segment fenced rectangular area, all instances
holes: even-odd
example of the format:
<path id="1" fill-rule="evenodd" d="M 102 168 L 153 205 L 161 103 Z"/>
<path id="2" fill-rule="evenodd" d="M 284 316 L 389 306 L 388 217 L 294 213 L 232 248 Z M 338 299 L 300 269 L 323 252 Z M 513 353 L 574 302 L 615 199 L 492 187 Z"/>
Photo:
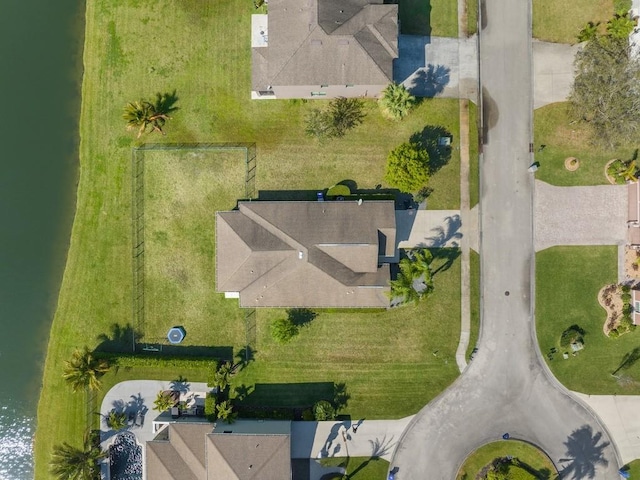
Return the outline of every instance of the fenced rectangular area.
<path id="1" fill-rule="evenodd" d="M 239 347 L 251 343 L 245 323 L 246 312 L 237 308 L 236 303 L 215 292 L 215 211 L 233 209 L 238 199 L 250 198 L 254 195 L 255 145 L 214 144 L 210 145 L 147 145 L 133 151 L 133 236 L 134 324 L 138 333 L 136 340 L 139 349 L 167 344 L 167 331 L 174 326 L 183 326 L 187 334 L 181 345 L 185 347 L 185 353 L 198 353 L 198 346 L 224 346 Z"/>

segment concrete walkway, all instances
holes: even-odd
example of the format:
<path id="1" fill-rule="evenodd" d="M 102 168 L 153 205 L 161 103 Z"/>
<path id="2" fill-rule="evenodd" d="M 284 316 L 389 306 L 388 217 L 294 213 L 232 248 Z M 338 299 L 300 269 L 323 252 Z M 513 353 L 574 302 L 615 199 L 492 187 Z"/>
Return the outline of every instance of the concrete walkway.
<path id="1" fill-rule="evenodd" d="M 535 250 L 539 251 L 556 245 L 622 245 L 626 243 L 627 231 L 627 215 L 628 193 L 626 185 L 608 185 L 577 187 L 559 187 L 537 180 L 535 184 Z"/>

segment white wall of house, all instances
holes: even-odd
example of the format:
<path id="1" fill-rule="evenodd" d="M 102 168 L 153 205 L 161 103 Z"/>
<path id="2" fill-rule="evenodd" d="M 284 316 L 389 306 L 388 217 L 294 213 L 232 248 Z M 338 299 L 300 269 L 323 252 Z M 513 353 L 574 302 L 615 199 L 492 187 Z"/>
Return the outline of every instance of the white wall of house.
<path id="1" fill-rule="evenodd" d="M 272 86 L 271 90 L 275 95 L 262 95 L 258 92 L 252 91 L 252 99 L 293 99 L 297 98 L 312 99 L 328 99 L 340 97 L 344 97 L 348 98 L 359 97 L 377 98 L 382 91 L 388 85 L 320 85 L 298 86 Z"/>

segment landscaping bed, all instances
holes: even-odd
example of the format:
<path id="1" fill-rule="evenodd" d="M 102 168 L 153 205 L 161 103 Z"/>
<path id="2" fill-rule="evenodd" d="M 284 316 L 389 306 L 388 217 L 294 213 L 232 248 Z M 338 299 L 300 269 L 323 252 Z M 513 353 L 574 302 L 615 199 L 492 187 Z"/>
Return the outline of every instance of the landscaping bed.
<path id="1" fill-rule="evenodd" d="M 598 293 L 604 285 L 615 284 L 617 277 L 617 246 L 590 246 L 586 247 L 555 247 L 536 253 L 536 324 L 539 347 L 555 377 L 569 389 L 589 394 L 640 394 L 640 366 L 637 362 L 638 356 L 633 354 L 637 348 L 637 333 L 632 333 L 615 338 L 606 336 L 603 331 L 605 315 L 598 301 Z M 563 333 L 570 329 L 581 332 L 583 348 L 573 357 L 572 350 L 561 346 Z"/>

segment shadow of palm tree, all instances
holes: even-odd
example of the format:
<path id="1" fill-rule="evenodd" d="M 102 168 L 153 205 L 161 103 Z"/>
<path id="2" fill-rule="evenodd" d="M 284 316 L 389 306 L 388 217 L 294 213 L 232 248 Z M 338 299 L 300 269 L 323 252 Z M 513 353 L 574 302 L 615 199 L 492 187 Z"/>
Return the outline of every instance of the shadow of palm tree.
<path id="1" fill-rule="evenodd" d="M 454 248 L 458 247 L 462 236 L 460 229 L 462 225 L 460 215 L 456 214 L 445 218 L 444 226 L 437 226 L 430 231 L 436 233 L 430 237 L 426 237 L 424 242 L 420 242 L 419 246 L 422 248 L 443 248 L 445 247 Z M 450 242 L 450 246 L 446 244 Z"/>
<path id="2" fill-rule="evenodd" d="M 436 65 L 430 64 L 424 68 L 420 68 L 416 73 L 411 80 L 411 85 L 408 89 L 413 95 L 421 97 L 433 97 L 442 92 L 450 80 L 450 68 L 443 65 Z"/>
<path id="3" fill-rule="evenodd" d="M 604 466 L 608 465 L 608 461 L 604 458 L 603 453 L 604 449 L 609 445 L 609 441 L 600 443 L 603 434 L 599 432 L 594 435 L 591 426 L 585 425 L 572 433 L 564 443 L 567 449 L 565 454 L 568 458 L 560 459 L 560 462 L 567 462 L 560 473 L 560 479 L 571 478 L 576 480 L 585 479 L 591 479 L 595 478 L 596 466 L 600 465 Z"/>
<path id="4" fill-rule="evenodd" d="M 170 385 L 170 389 L 174 391 L 177 391 L 181 393 L 185 393 L 189 391 L 190 385 L 190 384 L 187 379 L 188 378 L 183 378 L 181 374 L 177 379 L 171 381 Z"/>
<path id="5" fill-rule="evenodd" d="M 254 361 L 255 359 L 256 350 L 251 347 L 250 345 L 246 345 L 235 354 L 236 363 L 233 366 L 234 372 L 240 371 L 247 367 L 250 363 Z"/>
<path id="6" fill-rule="evenodd" d="M 393 436 L 387 440 L 386 435 L 381 439 L 377 438 L 374 440 L 368 440 L 371 445 L 372 449 L 371 457 L 381 457 L 390 453 L 393 448 L 397 442 L 393 442 Z"/>
<path id="7" fill-rule="evenodd" d="M 333 404 L 337 412 L 338 411 L 343 409 L 347 406 L 350 396 L 347 391 L 346 384 L 344 383 L 335 383 L 334 385 L 333 400 Z"/>
<path id="8" fill-rule="evenodd" d="M 455 261 L 461 254 L 460 249 L 456 248 L 440 248 L 436 249 L 431 249 L 433 256 L 433 264 L 437 264 L 444 260 L 445 261 L 432 271 L 432 276 L 434 276 L 440 272 L 446 271 L 452 266 Z"/>

